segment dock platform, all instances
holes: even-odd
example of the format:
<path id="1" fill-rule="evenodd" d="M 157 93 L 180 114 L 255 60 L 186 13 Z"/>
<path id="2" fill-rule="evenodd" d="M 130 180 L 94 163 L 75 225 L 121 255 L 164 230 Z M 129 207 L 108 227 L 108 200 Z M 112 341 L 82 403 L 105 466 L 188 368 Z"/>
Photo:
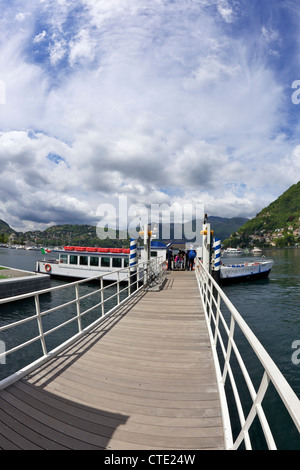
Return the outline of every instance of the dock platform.
<path id="1" fill-rule="evenodd" d="M 46 274 L 42 274 L 4 266 L 0 266 L 0 299 L 21 295 L 26 293 L 49 288 L 50 286 L 50 277 Z"/>
<path id="2" fill-rule="evenodd" d="M 106 449 L 111 450 L 150 449 L 224 449 L 224 440 L 218 389 L 210 344 L 197 282 L 194 272 L 168 272 L 166 284 L 161 291 L 140 291 L 87 335 L 31 374 L 0 392 L 0 449 Z"/>

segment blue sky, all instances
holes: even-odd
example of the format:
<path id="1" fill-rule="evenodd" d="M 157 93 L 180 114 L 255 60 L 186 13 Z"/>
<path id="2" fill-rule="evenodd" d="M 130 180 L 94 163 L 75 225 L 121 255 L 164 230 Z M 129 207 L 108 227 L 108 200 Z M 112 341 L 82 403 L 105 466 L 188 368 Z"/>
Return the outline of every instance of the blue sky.
<path id="1" fill-rule="evenodd" d="M 11 0 L 2 0 L 0 26 L 0 80 L 5 86 L 5 103 L 0 105 L 0 217 L 18 230 L 43 229 L 55 223 L 97 223 L 97 209 L 100 204 L 116 201 L 120 195 L 127 196 L 129 204 L 204 204 L 207 214 L 224 217 L 253 216 L 300 179 L 300 106 L 292 102 L 293 82 L 300 79 L 300 53 L 299 6 L 296 0 L 90 0 Z"/>

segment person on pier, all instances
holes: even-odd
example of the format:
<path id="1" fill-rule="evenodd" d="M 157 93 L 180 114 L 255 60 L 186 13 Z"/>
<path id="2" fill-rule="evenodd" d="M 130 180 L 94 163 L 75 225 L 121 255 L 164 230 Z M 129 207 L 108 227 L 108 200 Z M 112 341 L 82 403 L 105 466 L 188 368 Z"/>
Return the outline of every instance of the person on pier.
<path id="1" fill-rule="evenodd" d="M 196 252 L 192 249 L 192 251 L 191 249 L 188 256 L 189 258 L 189 269 L 192 271 L 194 267 L 194 261 L 196 256 Z"/>
<path id="2" fill-rule="evenodd" d="M 167 258 L 168 266 L 168 270 L 172 270 L 172 266 L 173 254 L 172 248 L 169 248 L 167 251 Z"/>

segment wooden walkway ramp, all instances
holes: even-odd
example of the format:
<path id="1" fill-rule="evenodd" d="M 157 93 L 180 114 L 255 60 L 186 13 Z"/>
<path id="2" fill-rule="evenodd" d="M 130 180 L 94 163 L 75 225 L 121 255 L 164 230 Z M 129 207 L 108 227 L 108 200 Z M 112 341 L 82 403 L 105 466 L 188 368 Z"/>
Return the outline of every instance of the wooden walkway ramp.
<path id="1" fill-rule="evenodd" d="M 223 449 L 223 434 L 218 392 L 212 357 L 196 279 L 194 272 L 172 272 L 167 274 L 167 281 L 163 290 L 138 293 L 133 299 L 80 341 L 33 373 L 0 393 L 0 449 L 149 449 Z"/>

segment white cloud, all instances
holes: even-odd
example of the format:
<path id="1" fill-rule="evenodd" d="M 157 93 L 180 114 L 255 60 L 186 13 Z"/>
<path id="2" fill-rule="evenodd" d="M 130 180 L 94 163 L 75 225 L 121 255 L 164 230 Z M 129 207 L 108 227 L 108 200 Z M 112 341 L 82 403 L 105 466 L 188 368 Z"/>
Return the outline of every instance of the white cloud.
<path id="1" fill-rule="evenodd" d="M 56 39 L 55 34 L 52 39 L 52 43 L 49 45 L 50 61 L 53 66 L 57 65 L 66 55 L 68 52 L 66 46 L 66 41 L 62 39 L 63 40 Z"/>
<path id="2" fill-rule="evenodd" d="M 270 27 L 268 29 L 266 26 L 262 26 L 262 36 L 265 42 L 269 49 L 268 50 L 269 54 L 275 57 L 279 57 L 280 53 L 278 49 L 281 45 L 281 38 L 279 32 Z"/>
<path id="3" fill-rule="evenodd" d="M 269 28 L 269 29 L 264 26 L 262 26 L 262 34 L 265 39 L 268 43 L 277 42 L 280 38 L 280 37 L 279 33 L 271 28 Z"/>
<path id="4" fill-rule="evenodd" d="M 79 33 L 75 38 L 70 44 L 70 48 L 69 59 L 70 65 L 73 66 L 78 62 L 86 61 L 93 61 L 95 56 L 94 49 L 94 43 L 89 34 L 88 30 L 82 29 Z"/>
<path id="5" fill-rule="evenodd" d="M 208 1 L 168 2 L 157 0 L 152 2 L 88 0 L 82 2 L 83 8 L 76 15 L 73 8 L 82 4 L 70 0 L 56 2 L 56 9 L 49 0 L 33 5 L 29 16 L 36 19 L 1 44 L 0 65 L 7 88 L 7 105 L 0 107 L 0 163 L 0 218 L 24 227 L 66 220 L 94 220 L 97 207 L 103 200 L 116 199 L 121 194 L 127 195 L 130 201 L 144 203 L 203 202 L 211 214 L 224 216 L 253 215 L 296 180 L 289 166 L 297 161 L 298 155 L 281 128 L 286 118 L 284 106 L 284 87 L 254 47 L 261 42 L 248 42 L 228 33 L 228 27 L 238 23 L 237 3 L 219 0 L 212 3 L 221 17 L 212 15 L 212 4 Z M 279 34 L 265 26 L 259 30 L 258 39 L 269 47 L 279 42 Z M 51 154 L 61 157 L 56 159 L 46 158 Z"/>
<path id="6" fill-rule="evenodd" d="M 229 4 L 227 0 L 218 0 L 217 5 L 217 9 L 221 16 L 224 20 L 227 23 L 231 23 L 234 19 L 234 13 L 233 9 L 229 6 Z"/>
<path id="7" fill-rule="evenodd" d="M 18 12 L 20 13 L 16 14 L 15 19 L 19 22 L 21 23 L 25 21 L 28 16 L 30 16 L 30 13 L 26 12 Z"/>
<path id="8" fill-rule="evenodd" d="M 44 29 L 40 34 L 36 35 L 33 41 L 35 43 L 39 43 L 43 41 L 47 35 L 47 33 Z"/>

